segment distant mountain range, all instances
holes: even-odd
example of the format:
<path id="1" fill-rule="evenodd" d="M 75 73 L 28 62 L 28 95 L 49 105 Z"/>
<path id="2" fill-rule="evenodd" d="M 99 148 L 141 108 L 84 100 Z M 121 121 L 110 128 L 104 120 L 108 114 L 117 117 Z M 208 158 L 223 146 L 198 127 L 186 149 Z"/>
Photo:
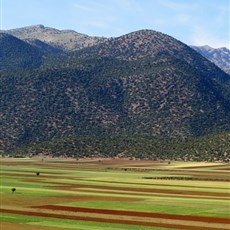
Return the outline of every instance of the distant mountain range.
<path id="1" fill-rule="evenodd" d="M 224 72 L 193 49 L 179 41 L 165 34 L 151 30 L 142 30 L 134 32 L 115 38 L 103 38 L 91 37 L 71 31 L 61 31 L 41 26 L 36 26 L 0 32 L 0 83 L 0 116 L 1 120 L 0 143 L 2 151 L 7 152 L 15 151 L 33 153 L 43 152 L 62 155 L 67 154 L 73 156 L 80 155 L 115 156 L 119 155 L 130 156 L 134 155 L 144 158 L 204 159 L 211 160 L 228 158 L 229 144 L 220 142 L 214 149 L 206 143 L 218 140 L 228 140 L 230 128 L 230 76 Z M 202 143 L 194 150 L 192 146 L 193 141 L 188 141 L 186 147 L 184 140 L 201 137 Z M 162 152 L 155 147 L 162 144 L 168 147 Z M 211 139 L 202 139 L 205 135 L 211 135 Z M 215 151 L 222 145 L 220 152 Z M 200 148 L 205 141 L 205 148 Z M 189 149 L 189 154 L 182 149 Z M 216 140 L 213 135 L 219 135 Z"/>
<path id="2" fill-rule="evenodd" d="M 196 46 L 192 46 L 192 48 L 196 50 L 198 52 L 203 56 L 209 60 L 214 63 L 219 67 L 226 72 L 230 74 L 230 50 L 226 48 L 221 48 L 215 49 L 209 46 L 205 45 L 206 46 L 199 46 L 201 47 Z"/>

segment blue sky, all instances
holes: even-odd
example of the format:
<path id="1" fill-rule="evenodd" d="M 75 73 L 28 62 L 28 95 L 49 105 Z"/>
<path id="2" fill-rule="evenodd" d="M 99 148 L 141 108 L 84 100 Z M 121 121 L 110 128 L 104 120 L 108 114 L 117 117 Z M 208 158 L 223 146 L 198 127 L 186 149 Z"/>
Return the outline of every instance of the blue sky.
<path id="1" fill-rule="evenodd" d="M 1 12 L 1 21 L 2 29 L 9 29 L 38 24 L 42 24 L 49 27 L 53 27 L 59 29 L 70 29 L 90 35 L 110 37 L 116 37 L 134 31 L 142 29 L 153 29 L 170 35 L 189 45 L 209 45 L 216 48 L 224 46 L 230 48 L 230 0 L 0 0 L 2 5 Z"/>

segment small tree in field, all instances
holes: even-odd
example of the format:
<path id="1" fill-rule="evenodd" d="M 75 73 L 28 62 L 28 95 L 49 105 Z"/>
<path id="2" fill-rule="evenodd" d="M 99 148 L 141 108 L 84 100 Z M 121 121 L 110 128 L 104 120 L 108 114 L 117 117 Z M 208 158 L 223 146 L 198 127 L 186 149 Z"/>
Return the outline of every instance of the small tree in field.
<path id="1" fill-rule="evenodd" d="M 16 190 L 16 188 L 13 188 L 11 190 L 13 194 Z"/>
<path id="2" fill-rule="evenodd" d="M 38 172 L 35 174 L 38 176 L 41 174 Z"/>

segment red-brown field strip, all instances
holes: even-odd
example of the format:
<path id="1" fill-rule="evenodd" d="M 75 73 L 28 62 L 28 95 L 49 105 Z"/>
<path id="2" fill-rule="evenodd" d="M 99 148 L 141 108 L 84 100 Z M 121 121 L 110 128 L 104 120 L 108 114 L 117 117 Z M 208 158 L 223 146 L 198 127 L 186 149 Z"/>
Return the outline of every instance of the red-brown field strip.
<path id="1" fill-rule="evenodd" d="M 74 212 L 78 212 L 97 213 L 103 214 L 118 215 L 126 216 L 145 217 L 156 218 L 173 219 L 182 220 L 193 221 L 197 221 L 211 223 L 225 223 L 230 224 L 230 219 L 226 218 L 222 218 L 204 217 L 197 216 L 183 215 L 170 214 L 154 213 L 143 212 L 131 211 L 118 210 L 100 209 L 89 208 L 75 207 L 56 205 L 45 205 L 41 206 L 32 206 L 32 208 L 49 209 L 54 210 L 58 210 Z"/>
<path id="2" fill-rule="evenodd" d="M 93 217 L 80 216 L 66 215 L 60 214 L 46 213 L 27 211 L 14 210 L 4 209 L 0 209 L 0 212 L 5 213 L 15 214 L 33 216 L 45 217 L 52 218 L 56 218 L 73 220 L 88 221 L 105 223 L 122 224 L 132 225 L 143 226 L 159 227 L 176 229 L 199 230 L 199 229 L 204 230 L 220 230 L 220 228 L 204 227 L 205 226 L 200 227 L 200 228 L 196 226 L 173 224 L 157 223 L 141 221 L 119 219 L 119 220 L 114 219 L 110 219 Z M 167 219 L 169 215 L 165 214 L 162 214 L 161 218 Z M 180 220 L 184 221 L 183 216 L 180 216 Z M 195 221 L 200 221 L 198 216 L 197 220 Z M 226 221 L 228 223 L 229 220 L 227 218 Z M 225 219 L 221 218 L 217 218 L 220 219 L 226 220 Z M 221 230 L 226 230 L 222 228 L 221 228 Z M 123 212 L 122 210 L 121 213 Z"/>

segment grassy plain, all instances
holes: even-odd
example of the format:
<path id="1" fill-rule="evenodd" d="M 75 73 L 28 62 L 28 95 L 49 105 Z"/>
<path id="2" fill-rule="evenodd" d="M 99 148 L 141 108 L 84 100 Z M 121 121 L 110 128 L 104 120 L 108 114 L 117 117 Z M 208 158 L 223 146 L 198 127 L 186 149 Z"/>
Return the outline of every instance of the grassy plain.
<path id="1" fill-rule="evenodd" d="M 0 229 L 35 230 L 73 229 L 86 230 L 126 230 L 145 230 L 154 229 L 158 230 L 171 229 L 223 229 L 230 229 L 230 179 L 229 175 L 230 165 L 226 163 L 182 162 L 146 161 L 119 159 L 86 159 L 82 160 L 66 159 L 23 159 L 1 158 L 0 218 L 1 222 Z M 16 192 L 12 192 L 12 188 L 16 188 Z"/>

